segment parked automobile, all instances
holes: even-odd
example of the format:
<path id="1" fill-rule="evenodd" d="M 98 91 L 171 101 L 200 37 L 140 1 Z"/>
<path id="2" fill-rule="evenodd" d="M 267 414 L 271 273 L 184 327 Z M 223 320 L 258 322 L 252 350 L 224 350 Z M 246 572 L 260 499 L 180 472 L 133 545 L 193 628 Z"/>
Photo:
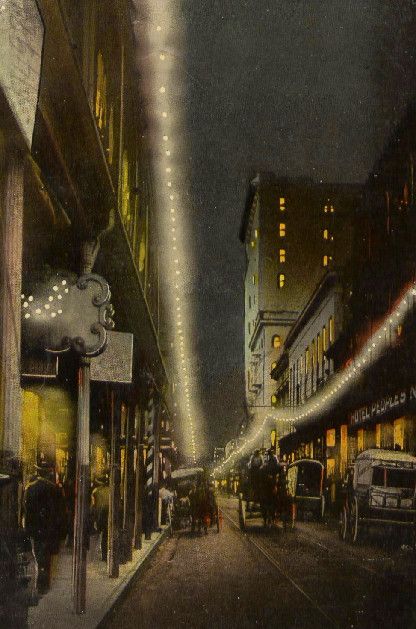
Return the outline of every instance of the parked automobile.
<path id="1" fill-rule="evenodd" d="M 393 527 L 409 533 L 414 547 L 416 540 L 416 457 L 400 451 L 377 449 L 369 449 L 359 454 L 354 463 L 348 470 L 345 489 L 345 497 L 340 516 L 339 532 L 341 539 L 357 542 L 364 528 L 375 526 Z"/>

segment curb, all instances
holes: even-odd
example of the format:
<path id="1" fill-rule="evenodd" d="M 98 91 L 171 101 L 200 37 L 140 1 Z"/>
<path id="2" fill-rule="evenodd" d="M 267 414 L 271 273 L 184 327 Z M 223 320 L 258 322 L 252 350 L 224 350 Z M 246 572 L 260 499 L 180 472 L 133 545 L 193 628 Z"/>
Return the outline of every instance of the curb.
<path id="1" fill-rule="evenodd" d="M 108 610 L 106 610 L 102 618 L 96 626 L 96 629 L 104 629 L 110 617 L 121 603 L 125 600 L 139 576 L 143 573 L 146 568 L 148 563 L 161 544 L 169 535 L 169 527 L 165 527 L 162 531 L 159 537 L 146 556 L 144 557 L 142 562 L 138 565 L 136 570 L 133 572 L 125 583 L 123 588 L 119 593 L 116 598 L 111 604 Z"/>

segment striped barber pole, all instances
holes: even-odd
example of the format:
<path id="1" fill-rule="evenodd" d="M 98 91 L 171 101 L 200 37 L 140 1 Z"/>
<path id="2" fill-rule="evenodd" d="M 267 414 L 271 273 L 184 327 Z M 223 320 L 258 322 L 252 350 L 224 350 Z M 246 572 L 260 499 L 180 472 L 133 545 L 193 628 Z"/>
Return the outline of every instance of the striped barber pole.
<path id="1" fill-rule="evenodd" d="M 145 435 L 146 433 L 148 447 L 146 459 L 145 490 L 147 495 L 151 495 L 155 481 L 155 472 L 154 468 L 155 454 L 155 430 L 154 432 L 155 408 L 153 398 L 149 399 L 148 407 L 145 414 Z"/>
<path id="2" fill-rule="evenodd" d="M 145 536 L 149 540 L 151 532 L 158 528 L 159 511 L 158 506 L 159 501 L 158 498 L 159 447 L 158 430 L 158 420 L 157 405 L 152 396 L 149 399 L 148 406 L 145 415 L 145 430 L 148 447 L 146 459 L 145 474 L 144 518 L 145 526 Z"/>

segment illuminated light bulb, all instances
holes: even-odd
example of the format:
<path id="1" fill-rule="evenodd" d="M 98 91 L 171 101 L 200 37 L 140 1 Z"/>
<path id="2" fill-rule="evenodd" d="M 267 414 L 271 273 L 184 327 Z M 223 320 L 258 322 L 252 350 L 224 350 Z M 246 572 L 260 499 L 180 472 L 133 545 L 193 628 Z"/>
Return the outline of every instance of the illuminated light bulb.
<path id="1" fill-rule="evenodd" d="M 68 283 L 67 282 L 66 280 L 62 280 L 61 284 L 63 285 L 61 286 L 64 286 Z"/>
<path id="2" fill-rule="evenodd" d="M 50 309 L 50 305 L 49 304 L 45 304 L 44 307 L 47 311 L 48 310 Z"/>
<path id="3" fill-rule="evenodd" d="M 174 260 L 175 264 L 178 264 L 180 262 L 178 261 L 180 260 L 176 259 Z"/>
<path id="4" fill-rule="evenodd" d="M 54 312 L 52 312 L 51 315 L 52 318 L 55 318 L 56 317 L 56 313 Z"/>
<path id="5" fill-rule="evenodd" d="M 29 304 L 27 304 L 29 303 L 25 301 L 23 304 L 23 308 L 27 308 Z"/>
<path id="6" fill-rule="evenodd" d="M 58 309 L 57 314 L 62 314 L 62 310 L 60 309 Z"/>
<path id="7" fill-rule="evenodd" d="M 31 315 L 28 313 L 26 313 L 25 316 L 26 319 L 29 319 Z"/>
<path id="8" fill-rule="evenodd" d="M 167 184 L 168 187 L 171 187 L 172 186 L 172 182 L 170 181 L 168 181 Z"/>
<path id="9" fill-rule="evenodd" d="M 372 345 L 374 349 L 376 346 L 376 344 L 374 343 Z"/>
<path id="10" fill-rule="evenodd" d="M 176 301 L 178 301 L 179 303 L 180 299 L 179 297 L 178 297 L 176 297 Z"/>
<path id="11" fill-rule="evenodd" d="M 172 240 L 174 242 L 176 242 L 177 239 L 175 238 L 177 237 L 173 237 Z M 176 246 L 175 249 L 176 251 Z"/>
<path id="12" fill-rule="evenodd" d="M 159 33 L 162 29 L 162 28 L 159 24 L 156 28 L 156 29 Z"/>
<path id="13" fill-rule="evenodd" d="M 168 136 L 167 135 L 163 135 L 163 139 L 164 141 L 168 141 Z"/>
<path id="14" fill-rule="evenodd" d="M 167 112 L 163 111 L 162 113 L 162 117 L 165 118 L 167 118 Z"/>
<path id="15" fill-rule="evenodd" d="M 171 151 L 170 150 L 166 150 L 166 156 L 170 157 L 169 156 L 171 155 Z M 416 295 L 416 292 L 415 293 Z"/>
<path id="16" fill-rule="evenodd" d="M 58 286 L 56 285 L 53 286 L 53 291 L 57 292 L 58 290 Z"/>
<path id="17" fill-rule="evenodd" d="M 166 57 L 164 53 L 161 53 L 159 57 L 160 59 L 160 60 L 164 61 Z"/>
<path id="18" fill-rule="evenodd" d="M 169 167 L 166 168 L 166 173 L 171 173 L 172 169 Z"/>
<path id="19" fill-rule="evenodd" d="M 64 292 L 67 293 L 69 292 L 69 289 L 67 288 L 66 287 Z"/>
<path id="20" fill-rule="evenodd" d="M 54 299 L 53 296 L 49 296 L 49 298 L 48 298 L 51 303 Z"/>
<path id="21" fill-rule="evenodd" d="M 165 93 L 166 91 L 166 90 L 165 86 L 161 86 L 159 89 L 160 94 L 161 93 Z"/>
<path id="22" fill-rule="evenodd" d="M 24 300 L 25 299 L 25 295 L 23 294 L 21 294 L 21 299 Z"/>
<path id="23" fill-rule="evenodd" d="M 175 208 L 171 208 L 170 211 L 172 213 L 176 212 L 175 211 Z"/>
<path id="24" fill-rule="evenodd" d="M 176 220 L 176 219 L 173 215 L 171 218 L 172 223 L 173 222 L 177 221 Z"/>
<path id="25" fill-rule="evenodd" d="M 178 270 L 176 270 L 176 274 L 179 275 L 180 275 L 180 271 Z"/>
<path id="26" fill-rule="evenodd" d="M 35 310 L 36 314 L 41 314 L 41 309 L 38 308 Z"/>
<path id="27" fill-rule="evenodd" d="M 32 302 L 34 298 L 32 297 L 34 296 L 29 296 L 28 301 L 31 302 Z"/>
<path id="28" fill-rule="evenodd" d="M 172 200 L 173 202 L 174 198 L 174 195 L 172 194 L 170 195 L 169 196 L 170 200 Z"/>

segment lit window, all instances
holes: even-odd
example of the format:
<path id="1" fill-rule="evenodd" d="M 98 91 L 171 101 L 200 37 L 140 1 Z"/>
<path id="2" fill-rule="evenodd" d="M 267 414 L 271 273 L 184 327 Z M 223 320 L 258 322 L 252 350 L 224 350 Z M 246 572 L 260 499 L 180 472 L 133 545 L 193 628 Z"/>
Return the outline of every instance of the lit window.
<path id="1" fill-rule="evenodd" d="M 278 285 L 280 289 L 284 287 L 285 281 L 285 275 L 282 273 L 280 273 L 278 277 Z"/>
<path id="2" fill-rule="evenodd" d="M 279 252 L 279 261 L 280 263 L 284 263 L 286 260 L 286 250 L 284 249 L 280 249 Z"/>
<path id="3" fill-rule="evenodd" d="M 258 233 L 259 235 L 258 229 L 255 229 L 254 232 L 255 239 L 258 239 Z"/>
<path id="4" fill-rule="evenodd" d="M 336 433 L 335 429 L 328 429 L 326 433 L 326 443 L 327 447 L 334 447 L 336 443 Z"/>
<path id="5" fill-rule="evenodd" d="M 324 207 L 324 212 L 327 213 L 328 211 L 328 207 L 326 204 Z"/>
<path id="6" fill-rule="evenodd" d="M 252 284 L 255 285 L 257 284 L 257 276 L 258 275 L 254 274 L 252 276 Z"/>
<path id="7" fill-rule="evenodd" d="M 334 213 L 335 209 L 333 205 L 331 205 L 330 208 L 330 213 Z"/>
<path id="8" fill-rule="evenodd" d="M 281 337 L 278 335 L 274 335 L 272 338 L 272 347 L 275 348 L 280 348 L 281 346 Z"/>
<path id="9" fill-rule="evenodd" d="M 254 248 L 255 248 L 255 244 L 256 244 L 254 240 L 252 240 L 251 243 L 251 247 Z"/>
<path id="10" fill-rule="evenodd" d="M 279 200 L 279 205 L 280 211 L 284 211 L 285 209 L 285 199 L 284 197 L 280 197 Z"/>
<path id="11" fill-rule="evenodd" d="M 323 238 L 324 240 L 328 240 L 329 238 L 329 234 L 328 229 L 324 229 L 323 232 Z"/>
<path id="12" fill-rule="evenodd" d="M 279 226 L 279 236 L 281 237 L 285 237 L 286 233 L 286 224 L 284 223 L 280 223 Z"/>
<path id="13" fill-rule="evenodd" d="M 272 406 L 275 406 L 277 403 L 277 396 L 273 394 L 271 397 L 271 402 Z"/>
<path id="14" fill-rule="evenodd" d="M 329 257 L 326 255 L 324 255 L 323 258 L 323 266 L 326 267 L 328 266 Z"/>
<path id="15" fill-rule="evenodd" d="M 327 335 L 327 330 L 326 326 L 323 326 L 322 335 L 323 347 L 323 351 L 326 351 L 328 347 L 327 342 L 328 342 Z"/>
<path id="16" fill-rule="evenodd" d="M 329 319 L 329 342 L 331 345 L 334 341 L 334 320 L 332 316 Z"/>

